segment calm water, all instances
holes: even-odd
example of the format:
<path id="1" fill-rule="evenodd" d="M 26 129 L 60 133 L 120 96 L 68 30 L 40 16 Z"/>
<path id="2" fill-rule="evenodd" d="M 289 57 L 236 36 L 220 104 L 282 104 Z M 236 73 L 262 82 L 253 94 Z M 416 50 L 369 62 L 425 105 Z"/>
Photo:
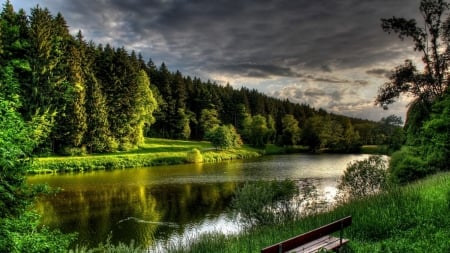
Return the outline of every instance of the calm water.
<path id="1" fill-rule="evenodd" d="M 128 243 L 132 240 L 153 249 L 168 240 L 179 243 L 191 239 L 194 235 L 214 231 L 220 231 L 224 233 L 237 233 L 240 226 L 227 215 L 229 203 L 238 185 L 245 181 L 284 179 L 288 178 L 298 180 L 311 179 L 324 197 L 332 199 L 335 193 L 337 180 L 350 161 L 365 159 L 368 155 L 335 155 L 327 154 L 319 155 L 298 154 L 270 156 L 249 160 L 224 163 L 170 166 L 95 172 L 80 174 L 44 175 L 29 176 L 28 181 L 32 184 L 46 183 L 61 189 L 59 193 L 41 199 L 36 205 L 42 215 L 42 223 L 53 228 L 58 228 L 64 232 L 79 232 L 79 245 L 95 245 L 111 236 L 113 242 L 121 241 Z"/>

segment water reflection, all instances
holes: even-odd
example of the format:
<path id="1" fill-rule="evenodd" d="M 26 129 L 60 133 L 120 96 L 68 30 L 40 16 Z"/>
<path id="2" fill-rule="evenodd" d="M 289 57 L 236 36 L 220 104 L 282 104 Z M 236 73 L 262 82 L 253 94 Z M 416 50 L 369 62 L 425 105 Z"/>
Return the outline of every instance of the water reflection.
<path id="1" fill-rule="evenodd" d="M 226 215 L 229 203 L 238 185 L 245 181 L 281 179 L 313 179 L 318 189 L 326 199 L 333 199 L 337 179 L 350 161 L 367 157 L 362 155 L 288 155 L 284 156 L 268 156 L 260 159 L 214 164 L 186 165 L 96 172 L 81 174 L 49 175 L 41 175 L 29 177 L 29 182 L 34 184 L 47 182 L 50 186 L 62 188 L 59 193 L 40 199 L 36 205 L 42 214 L 42 223 L 53 228 L 58 228 L 65 232 L 79 232 L 79 244 L 92 246 L 105 241 L 110 234 L 113 242 L 121 241 L 127 243 L 133 240 L 140 245 L 155 249 L 163 245 L 165 240 L 169 240 L 181 243 L 194 234 L 215 231 L 234 233 L 239 231 L 239 226 L 235 221 L 228 219 Z"/>
<path id="2" fill-rule="evenodd" d="M 235 183 L 201 184 L 188 184 L 136 186 L 131 185 L 125 186 L 118 186 L 104 185 L 100 184 L 82 190 L 78 189 L 64 190 L 55 195 L 41 200 L 37 205 L 40 212 L 44 214 L 42 222 L 51 227 L 58 227 L 65 232 L 80 231 L 79 244 L 96 244 L 103 241 L 111 233 L 113 241 L 129 242 L 134 240 L 141 245 L 151 246 L 155 238 L 174 233 L 182 233 L 185 228 L 183 225 L 204 220 L 205 214 L 213 215 L 218 214 L 225 209 L 231 197 L 235 187 Z"/>

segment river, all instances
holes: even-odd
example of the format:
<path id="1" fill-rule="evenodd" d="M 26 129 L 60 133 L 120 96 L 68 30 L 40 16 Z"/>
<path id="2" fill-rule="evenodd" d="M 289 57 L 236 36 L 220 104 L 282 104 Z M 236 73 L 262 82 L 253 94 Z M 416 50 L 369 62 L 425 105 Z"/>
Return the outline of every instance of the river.
<path id="1" fill-rule="evenodd" d="M 42 217 L 41 223 L 52 228 L 57 228 L 64 232 L 76 232 L 80 235 L 77 244 L 81 245 L 94 246 L 110 237 L 113 243 L 120 241 L 127 243 L 133 240 L 138 244 L 153 249 L 169 240 L 178 244 L 191 239 L 199 234 L 214 231 L 226 233 L 237 233 L 240 229 L 239 224 L 228 215 L 230 201 L 237 187 L 243 182 L 247 181 L 283 179 L 310 180 L 317 188 L 321 196 L 331 201 L 334 196 L 338 179 L 345 169 L 347 164 L 352 161 L 366 159 L 368 155 L 351 155 L 329 154 L 314 155 L 306 154 L 285 155 L 265 156 L 260 158 L 222 163 L 200 164 L 192 164 L 94 172 L 74 174 L 38 175 L 28 177 L 28 183 L 33 184 L 46 183 L 52 187 L 61 189 L 56 193 L 42 198 L 35 204 Z"/>

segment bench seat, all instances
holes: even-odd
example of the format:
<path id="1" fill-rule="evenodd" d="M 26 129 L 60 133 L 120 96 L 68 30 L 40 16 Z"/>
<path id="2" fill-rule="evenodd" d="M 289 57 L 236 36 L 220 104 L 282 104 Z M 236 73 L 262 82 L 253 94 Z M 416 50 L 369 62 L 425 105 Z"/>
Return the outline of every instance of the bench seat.
<path id="1" fill-rule="evenodd" d="M 332 250 L 336 249 L 350 241 L 347 239 L 342 239 L 342 245 L 339 237 L 336 237 L 327 235 L 310 242 L 288 251 L 288 253 L 314 253 L 320 251 L 321 249 Z"/>
<path id="2" fill-rule="evenodd" d="M 350 241 L 347 239 L 343 238 L 343 229 L 351 225 L 353 217 L 349 216 L 333 222 L 305 233 L 267 247 L 261 250 L 261 253 L 286 253 L 284 252 L 293 253 L 308 253 L 317 252 L 322 249 L 331 250 L 335 250 Z M 339 237 L 332 236 L 332 234 L 339 231 Z"/>

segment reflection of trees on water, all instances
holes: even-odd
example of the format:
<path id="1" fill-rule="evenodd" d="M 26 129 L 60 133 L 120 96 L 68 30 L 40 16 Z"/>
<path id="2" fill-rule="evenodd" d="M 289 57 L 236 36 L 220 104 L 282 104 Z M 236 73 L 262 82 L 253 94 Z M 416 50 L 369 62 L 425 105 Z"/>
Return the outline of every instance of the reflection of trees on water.
<path id="1" fill-rule="evenodd" d="M 104 241 L 111 232 L 113 242 L 118 240 L 128 243 L 133 240 L 142 245 L 153 245 L 155 237 L 159 238 L 168 236 L 174 232 L 183 233 L 184 225 L 199 222 L 208 214 L 218 214 L 228 206 L 235 189 L 235 183 L 197 184 L 185 184 L 137 185 L 105 185 L 101 184 L 81 187 L 74 189 L 63 190 L 55 195 L 46 197 L 38 202 L 37 206 L 43 215 L 42 223 L 51 227 L 59 228 L 64 232 L 79 232 L 79 244 L 95 244 Z"/>

